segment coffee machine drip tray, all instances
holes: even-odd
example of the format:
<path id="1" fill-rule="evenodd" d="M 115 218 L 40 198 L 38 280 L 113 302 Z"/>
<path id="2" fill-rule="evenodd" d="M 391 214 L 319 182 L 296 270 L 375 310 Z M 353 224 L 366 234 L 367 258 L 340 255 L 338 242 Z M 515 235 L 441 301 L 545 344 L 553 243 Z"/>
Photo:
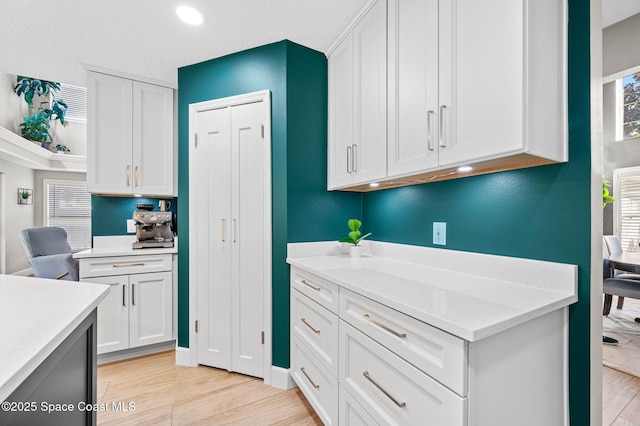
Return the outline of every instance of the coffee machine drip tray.
<path id="1" fill-rule="evenodd" d="M 173 248 L 174 246 L 174 242 L 172 241 L 166 241 L 162 242 L 156 241 L 143 241 L 139 242 L 136 242 L 132 244 L 133 249 L 152 248 Z"/>

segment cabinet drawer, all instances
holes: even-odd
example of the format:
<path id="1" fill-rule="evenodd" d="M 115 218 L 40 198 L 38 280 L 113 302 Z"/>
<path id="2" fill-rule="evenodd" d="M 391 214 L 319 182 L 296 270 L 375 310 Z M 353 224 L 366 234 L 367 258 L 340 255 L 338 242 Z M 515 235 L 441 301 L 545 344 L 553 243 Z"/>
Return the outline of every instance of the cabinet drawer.
<path id="1" fill-rule="evenodd" d="M 292 377 L 316 412 L 325 425 L 337 425 L 338 403 L 338 383 L 336 378 L 313 357 L 300 343 L 297 338 L 292 341 L 293 347 L 293 370 Z"/>
<path id="2" fill-rule="evenodd" d="M 338 309 L 338 286 L 334 283 L 298 269 L 292 268 L 291 273 L 291 286 L 337 315 Z"/>
<path id="3" fill-rule="evenodd" d="M 393 352 L 462 396 L 467 396 L 467 366 L 468 354 L 467 343 L 461 339 L 381 304 L 343 288 L 340 291 L 340 317 Z"/>
<path id="4" fill-rule="evenodd" d="M 467 420 L 467 401 L 406 362 L 346 323 L 340 321 L 340 382 L 345 388 L 379 424 L 392 425 L 462 426 Z"/>
<path id="5" fill-rule="evenodd" d="M 292 290 L 293 303 L 292 306 L 292 319 L 294 334 L 318 359 L 336 378 L 338 374 L 338 317 L 296 290 Z"/>
<path id="6" fill-rule="evenodd" d="M 91 277 L 109 276 L 116 275 L 125 275 L 166 271 L 171 271 L 172 267 L 172 254 L 156 254 L 154 255 L 144 255 L 113 257 L 101 257 L 80 259 L 79 266 L 80 279 Z"/>
<path id="7" fill-rule="evenodd" d="M 377 424 L 352 396 L 347 392 L 343 386 L 339 383 L 339 424 L 342 426 L 376 426 Z"/>

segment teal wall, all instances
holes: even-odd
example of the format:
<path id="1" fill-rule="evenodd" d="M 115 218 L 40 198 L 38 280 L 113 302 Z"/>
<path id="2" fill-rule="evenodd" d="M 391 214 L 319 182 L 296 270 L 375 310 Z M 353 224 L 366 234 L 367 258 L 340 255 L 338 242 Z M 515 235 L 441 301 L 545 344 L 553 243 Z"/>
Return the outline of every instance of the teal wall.
<path id="1" fill-rule="evenodd" d="M 337 238 L 346 218 L 361 213 L 361 198 L 359 194 L 326 193 L 326 146 L 327 66 L 325 55 L 287 41 L 283 41 L 178 69 L 179 177 L 179 191 L 178 222 L 179 230 L 178 343 L 180 347 L 189 347 L 188 300 L 189 287 L 188 261 L 189 257 L 188 226 L 188 104 L 263 90 L 270 90 L 272 117 L 272 278 L 273 346 L 272 361 L 274 365 L 289 368 L 289 280 L 286 260 L 286 244 L 290 241 L 308 241 Z"/>
<path id="2" fill-rule="evenodd" d="M 131 219 L 137 203 L 151 203 L 155 205 L 155 210 L 158 210 L 158 203 L 159 199 L 155 198 L 125 197 L 106 197 L 95 195 L 91 195 L 92 217 L 92 236 L 127 235 L 126 220 Z M 170 211 L 174 212 L 174 232 L 178 231 L 176 225 L 177 199 L 167 199 L 171 201 Z"/>
<path id="3" fill-rule="evenodd" d="M 363 196 L 363 227 L 373 232 L 376 240 L 432 247 L 432 222 L 447 222 L 447 249 L 460 250 L 567 263 L 578 265 L 579 302 L 570 307 L 570 405 L 571 425 L 589 425 L 589 358 L 590 256 L 590 190 L 591 152 L 590 142 L 589 1 L 569 0 L 569 163 L 559 164 L 368 193 Z"/>

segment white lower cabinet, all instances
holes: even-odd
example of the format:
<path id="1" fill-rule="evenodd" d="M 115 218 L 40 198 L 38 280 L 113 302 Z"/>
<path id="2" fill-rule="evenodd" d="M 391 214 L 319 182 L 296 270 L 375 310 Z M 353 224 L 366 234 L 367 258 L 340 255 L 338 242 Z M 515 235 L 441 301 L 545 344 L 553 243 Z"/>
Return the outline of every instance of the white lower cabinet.
<path id="1" fill-rule="evenodd" d="M 170 261 L 166 263 L 168 270 L 159 272 L 123 274 L 128 268 L 134 272 L 145 266 L 143 260 L 130 258 L 110 258 L 116 261 L 105 258 L 81 259 L 81 281 L 111 285 L 111 291 L 98 307 L 97 336 L 97 349 L 100 354 L 165 342 L 173 340 L 173 280 Z M 83 276 L 82 271 L 92 270 L 91 265 L 101 264 L 105 277 L 89 273 Z M 105 270 L 119 271 L 121 275 L 108 275 Z M 149 255 L 151 265 L 157 265 L 159 261 Z M 168 255 L 169 261 L 172 255 Z"/>
<path id="2" fill-rule="evenodd" d="M 357 286 L 346 288 L 339 283 L 291 266 L 291 367 L 293 379 L 326 425 L 350 425 L 509 426 L 515 423 L 528 426 L 547 425 L 568 425 L 566 385 L 568 375 L 566 366 L 567 310 L 556 310 L 478 340 L 469 341 L 406 314 L 395 305 L 393 309 L 382 301 L 395 298 L 393 285 L 379 296 L 367 289 L 360 293 Z M 467 318 L 461 310 L 459 318 Z"/>

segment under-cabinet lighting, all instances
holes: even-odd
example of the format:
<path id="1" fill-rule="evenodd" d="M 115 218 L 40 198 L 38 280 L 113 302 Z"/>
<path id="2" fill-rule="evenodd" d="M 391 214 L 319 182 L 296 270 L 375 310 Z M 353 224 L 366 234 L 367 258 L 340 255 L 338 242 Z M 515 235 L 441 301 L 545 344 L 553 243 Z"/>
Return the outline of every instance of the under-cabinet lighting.
<path id="1" fill-rule="evenodd" d="M 372 183 L 371 182 L 370 187 L 378 187 L 379 185 L 379 183 L 374 183 L 376 182 Z"/>
<path id="2" fill-rule="evenodd" d="M 458 168 L 458 172 L 468 172 L 474 169 L 470 166 L 462 166 Z"/>
<path id="3" fill-rule="evenodd" d="M 199 11 L 192 7 L 182 5 L 184 6 L 179 6 L 176 10 L 178 17 L 184 22 L 191 25 L 198 25 L 202 24 L 204 20 L 203 15 Z"/>
<path id="4" fill-rule="evenodd" d="M 135 197 L 141 198 L 143 196 L 140 194 L 134 194 L 134 198 Z"/>

